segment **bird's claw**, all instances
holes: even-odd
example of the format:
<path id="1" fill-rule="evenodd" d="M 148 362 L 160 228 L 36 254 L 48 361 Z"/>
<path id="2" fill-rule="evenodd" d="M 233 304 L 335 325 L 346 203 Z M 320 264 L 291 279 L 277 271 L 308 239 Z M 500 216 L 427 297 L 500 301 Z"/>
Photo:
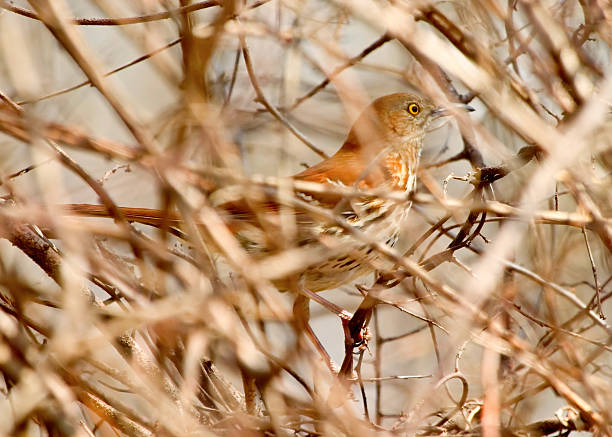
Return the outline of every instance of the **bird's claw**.
<path id="1" fill-rule="evenodd" d="M 353 342 L 354 354 L 360 354 L 364 350 L 369 350 L 368 343 L 371 338 L 371 333 L 368 327 L 363 327 L 359 333 L 357 334 L 356 338 L 353 338 Z"/>

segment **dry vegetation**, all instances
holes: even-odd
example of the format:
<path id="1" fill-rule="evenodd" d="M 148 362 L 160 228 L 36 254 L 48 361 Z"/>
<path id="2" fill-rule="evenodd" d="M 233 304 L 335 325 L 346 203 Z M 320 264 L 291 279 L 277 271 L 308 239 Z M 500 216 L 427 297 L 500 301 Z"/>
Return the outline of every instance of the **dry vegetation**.
<path id="1" fill-rule="evenodd" d="M 197 435 L 566 435 L 579 431 L 593 435 L 612 435 L 612 329 L 608 320 L 612 290 L 612 124 L 609 116 L 612 99 L 612 8 L 607 0 L 454 0 L 450 1 L 182 0 L 0 0 L 0 435 L 178 436 Z M 344 372 L 340 377 L 331 372 L 293 322 L 291 293 L 278 293 L 269 280 L 300 270 L 311 254 L 293 246 L 291 219 L 269 235 L 285 248 L 262 259 L 252 259 L 228 230 L 216 205 L 230 193 L 254 199 L 264 191 L 291 198 L 291 184 L 284 178 L 336 151 L 351 122 L 370 99 L 387 93 L 413 89 L 438 101 L 462 101 L 477 111 L 459 114 L 429 135 L 412 209 L 398 249 L 382 249 L 390 270 L 322 295 L 356 315 L 345 334 L 339 319 L 315 303 L 311 305 L 314 329 Z M 162 219 L 152 226 L 127 220 L 118 206 L 158 208 Z M 110 219 L 68 216 L 64 204 L 104 204 Z M 368 344 L 353 344 L 352 337 L 369 321 Z"/>

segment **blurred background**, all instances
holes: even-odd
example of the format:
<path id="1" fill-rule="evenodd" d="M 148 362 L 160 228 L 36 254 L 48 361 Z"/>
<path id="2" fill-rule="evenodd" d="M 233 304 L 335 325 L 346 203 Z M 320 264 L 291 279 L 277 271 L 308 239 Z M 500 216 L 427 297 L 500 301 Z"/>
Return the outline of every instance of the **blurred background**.
<path id="1" fill-rule="evenodd" d="M 376 433 L 434 435 L 564 435 L 574 431 L 610 435 L 610 312 L 612 230 L 610 133 L 612 9 L 606 1 L 484 0 L 445 1 L 185 0 L 88 0 L 0 1 L 0 238 L 0 401 L 3 435 L 179 435 L 212 433 L 250 435 L 367 435 Z M 371 99 L 394 92 L 416 92 L 441 103 L 464 102 L 476 109 L 436 123 L 426 137 L 415 199 L 396 251 L 414 262 L 435 261 L 435 268 L 377 292 L 366 348 L 355 350 L 353 382 L 342 381 L 332 374 L 292 322 L 292 294 L 279 292 L 237 260 L 250 258 L 243 252 L 214 253 L 198 227 L 230 189 L 248 199 L 262 184 L 275 185 L 337 151 L 352 124 Z M 181 224 L 165 223 L 159 228 L 98 218 L 68 217 L 63 204 L 107 204 L 177 213 Z M 349 358 L 339 317 L 312 302 L 312 327 L 337 365 Z M 320 295 L 353 313 L 364 299 L 354 283 Z M 449 246 L 461 228 L 467 233 L 457 246 Z M 375 277 L 362 277 L 357 284 L 372 287 Z"/>

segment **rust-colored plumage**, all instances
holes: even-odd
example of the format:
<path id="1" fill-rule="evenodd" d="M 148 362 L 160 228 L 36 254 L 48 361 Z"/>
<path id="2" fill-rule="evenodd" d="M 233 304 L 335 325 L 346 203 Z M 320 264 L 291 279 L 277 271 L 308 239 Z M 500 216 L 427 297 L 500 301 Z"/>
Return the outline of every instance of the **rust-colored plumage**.
<path id="1" fill-rule="evenodd" d="M 441 114 L 429 100 L 412 94 L 398 93 L 376 99 L 362 114 L 355 123 L 342 146 L 333 156 L 293 176 L 296 180 L 367 189 L 385 189 L 406 192 L 412 191 L 416 183 L 416 173 L 423 140 L 429 123 Z M 320 243 L 322 236 L 332 236 L 336 239 L 340 239 L 347 249 L 323 262 L 313 265 L 301 274 L 302 285 L 309 290 L 315 292 L 338 287 L 375 270 L 378 256 L 367 244 L 360 244 L 334 224 L 322 223 L 297 209 L 299 229 L 298 245 Z M 397 241 L 400 227 L 410 206 L 409 201 L 402 204 L 377 198 L 343 199 L 338 195 L 315 193 L 299 193 L 301 198 L 315 205 L 336 210 L 349 223 L 377 240 L 393 246 Z M 220 206 L 230 211 L 229 218 L 240 235 L 240 221 L 252 224 L 253 218 L 252 210 L 243 202 Z M 251 252 L 257 253 L 266 250 L 265 244 L 247 239 L 243 240 Z M 262 206 L 268 209 L 276 209 L 273 201 Z M 279 280 L 277 285 L 285 289 L 287 284 Z"/>
<path id="2" fill-rule="evenodd" d="M 427 99 L 409 93 L 397 93 L 378 98 L 369 105 L 354 124 L 341 148 L 331 157 L 293 176 L 294 180 L 365 189 L 384 189 L 405 192 L 413 191 L 416 183 L 416 173 L 424 137 L 430 122 L 444 113 Z M 379 259 L 375 250 L 354 238 L 336 223 L 324 221 L 300 207 L 292 204 L 297 226 L 296 246 L 323 245 L 335 249 L 328 259 L 310 265 L 299 274 L 298 286 L 312 298 L 317 298 L 312 293 L 341 286 L 375 270 Z M 410 202 L 399 203 L 372 196 L 347 199 L 332 193 L 298 192 L 296 196 L 300 202 L 333 210 L 348 223 L 366 233 L 369 237 L 392 246 L 396 243 L 401 225 L 410 207 Z M 278 248 L 277 242 L 270 241 L 270 230 L 278 220 L 279 203 L 272 197 L 263 201 L 255 202 L 242 199 L 218 205 L 229 227 L 247 251 L 256 256 L 268 254 Z M 159 226 L 164 216 L 160 211 L 138 208 L 120 208 L 126 220 Z M 70 205 L 71 212 L 92 216 L 110 216 L 104 207 L 95 205 Z M 296 312 L 307 314 L 301 318 L 307 320 L 308 302 L 302 297 Z M 275 281 L 279 289 L 291 289 L 288 278 Z M 179 227 L 180 223 L 178 217 L 166 217 L 166 225 Z"/>
<path id="3" fill-rule="evenodd" d="M 435 107 L 428 99 L 408 93 L 397 93 L 378 98 L 371 103 L 354 124 L 341 148 L 331 157 L 293 176 L 295 180 L 366 189 L 385 189 L 406 192 L 413 190 L 416 183 L 416 173 L 423 140 L 429 123 L 443 112 Z M 298 193 L 299 199 L 317 206 L 331 209 L 335 208 L 342 202 L 339 214 L 351 224 L 379 240 L 393 246 L 397 240 L 401 223 L 410 207 L 410 203 L 400 204 L 378 198 L 344 199 L 335 194 L 315 193 Z M 348 252 L 339 254 L 322 263 L 311 266 L 301 274 L 302 286 L 315 292 L 340 286 L 374 270 L 376 265 L 377 254 L 364 244 L 360 245 L 351 240 Z M 274 199 L 257 205 L 241 200 L 219 205 L 231 230 L 235 232 L 244 247 L 253 255 L 268 254 L 275 249 L 272 242 L 266 241 L 266 232 L 257 232 L 260 225 L 261 211 L 276 214 L 280 208 Z M 343 239 L 351 239 L 346 233 L 332 224 L 320 222 L 299 208 L 294 208 L 298 228 L 297 245 L 319 243 L 322 235 Z M 126 220 L 159 227 L 164 218 L 161 211 L 142 208 L 120 208 Z M 68 206 L 73 213 L 91 216 L 110 216 L 104 206 L 79 204 Z M 179 217 L 165 217 L 166 223 L 171 226 L 180 226 Z M 276 283 L 281 288 L 287 288 L 287 284 L 281 280 Z"/>

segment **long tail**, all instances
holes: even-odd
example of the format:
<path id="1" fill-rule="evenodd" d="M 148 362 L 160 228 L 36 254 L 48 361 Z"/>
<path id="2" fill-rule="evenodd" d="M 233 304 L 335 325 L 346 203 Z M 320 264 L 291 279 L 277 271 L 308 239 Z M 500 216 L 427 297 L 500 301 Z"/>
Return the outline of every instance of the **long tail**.
<path id="1" fill-rule="evenodd" d="M 157 209 L 124 207 L 118 207 L 118 208 L 127 221 L 139 223 L 156 227 L 161 227 L 163 222 L 169 226 L 176 227 L 182 222 L 175 213 L 162 211 Z M 76 215 L 90 217 L 96 217 L 115 218 L 111 211 L 103 205 L 85 204 L 66 204 L 61 207 L 69 215 Z"/>

